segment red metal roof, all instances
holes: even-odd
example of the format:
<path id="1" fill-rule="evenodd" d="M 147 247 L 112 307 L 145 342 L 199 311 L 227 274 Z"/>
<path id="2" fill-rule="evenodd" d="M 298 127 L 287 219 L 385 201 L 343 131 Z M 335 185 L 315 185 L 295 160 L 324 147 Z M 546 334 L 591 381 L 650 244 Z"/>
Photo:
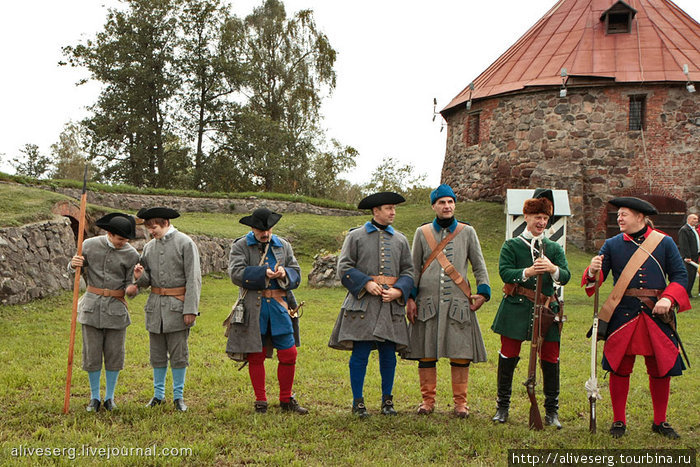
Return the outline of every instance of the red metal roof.
<path id="1" fill-rule="evenodd" d="M 580 77 L 613 79 L 617 82 L 688 81 L 683 72 L 683 65 L 688 63 L 691 81 L 700 80 L 700 24 L 669 0 L 630 0 L 625 3 L 636 10 L 629 33 L 607 34 L 601 15 L 619 0 L 561 0 L 490 66 L 474 80 L 474 90 L 470 92 L 469 85 L 442 110 L 448 110 L 466 101 L 521 90 L 527 87 L 562 84 L 561 69 L 566 68 L 569 79 Z"/>

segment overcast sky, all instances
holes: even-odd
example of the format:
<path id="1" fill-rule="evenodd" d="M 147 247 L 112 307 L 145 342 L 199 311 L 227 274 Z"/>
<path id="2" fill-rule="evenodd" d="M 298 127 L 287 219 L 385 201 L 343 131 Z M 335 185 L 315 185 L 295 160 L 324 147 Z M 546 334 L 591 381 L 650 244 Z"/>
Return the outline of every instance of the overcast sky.
<path id="1" fill-rule="evenodd" d="M 367 0 L 340 1 L 320 0 L 284 0 L 288 14 L 306 8 L 314 10 L 317 24 L 327 35 L 337 52 L 337 87 L 322 109 L 328 135 L 356 148 L 360 153 L 355 171 L 345 176 L 355 183 L 367 182 L 373 170 L 386 155 L 415 166 L 416 172 L 426 174 L 429 186 L 438 184 L 445 151 L 445 131 L 440 132 L 440 115 L 432 123 L 433 97 L 438 99 L 438 111 L 496 59 L 555 4 L 555 0 L 439 0 L 433 1 Z M 50 145 L 56 141 L 65 123 L 86 117 L 85 107 L 95 102 L 100 87 L 96 83 L 75 87 L 77 80 L 88 76 L 84 70 L 58 66 L 62 47 L 94 36 L 104 25 L 107 7 L 120 4 L 114 0 L 40 0 L 4 2 L 0 12 L 0 92 L 2 96 L 0 111 L 0 153 L 5 160 L 19 155 L 18 149 L 27 143 L 37 144 L 42 152 L 48 154 Z M 698 21 L 700 17 L 700 0 L 676 0 L 676 4 Z M 235 14 L 243 17 L 263 0 L 232 1 Z M 0 170 L 12 173 L 10 166 L 3 162 Z"/>

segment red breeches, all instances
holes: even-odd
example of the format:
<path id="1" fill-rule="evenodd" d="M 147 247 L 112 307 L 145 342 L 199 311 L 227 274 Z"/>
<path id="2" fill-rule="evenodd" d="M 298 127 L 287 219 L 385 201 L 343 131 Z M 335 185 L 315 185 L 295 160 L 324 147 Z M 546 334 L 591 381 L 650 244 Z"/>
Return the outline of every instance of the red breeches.
<path id="1" fill-rule="evenodd" d="M 539 356 L 542 361 L 546 361 L 550 363 L 558 363 L 559 359 L 559 342 L 544 341 L 540 348 Z M 507 358 L 512 358 L 520 355 L 522 341 L 510 338 L 505 336 L 501 336 L 501 347 L 500 354 Z"/>

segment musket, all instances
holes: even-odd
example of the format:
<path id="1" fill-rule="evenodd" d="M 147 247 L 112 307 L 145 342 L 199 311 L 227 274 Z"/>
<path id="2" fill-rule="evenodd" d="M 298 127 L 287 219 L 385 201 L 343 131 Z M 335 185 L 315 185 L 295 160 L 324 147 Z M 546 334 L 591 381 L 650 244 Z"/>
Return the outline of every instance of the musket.
<path id="1" fill-rule="evenodd" d="M 526 387 L 530 402 L 529 425 L 529 429 L 543 430 L 543 423 L 537 402 L 535 388 L 536 384 L 537 362 L 539 350 L 541 346 L 542 338 L 540 326 L 541 326 L 542 304 L 540 299 L 542 288 L 542 275 L 538 274 L 536 278 L 536 283 L 533 316 L 531 345 L 528 369 L 528 379 L 523 383 Z M 540 247 L 539 258 L 544 257 L 544 243 L 540 240 Z"/>
<path id="2" fill-rule="evenodd" d="M 585 386 L 588 395 L 590 406 L 589 431 L 594 434 L 596 433 L 596 406 L 597 400 L 602 398 L 599 392 L 597 377 L 597 339 L 599 321 L 598 317 L 599 303 L 599 290 L 600 282 L 596 276 L 595 288 L 593 322 L 591 336 L 591 375 Z"/>
<path id="3" fill-rule="evenodd" d="M 77 317 L 77 312 L 80 289 L 81 266 L 75 267 L 75 275 L 73 293 L 73 298 L 70 333 L 68 356 L 67 371 L 63 413 L 67 414 L 69 410 L 73 360 Z M 79 220 L 76 256 L 82 256 L 82 247 L 84 236 L 85 221 L 87 198 L 87 172 L 88 168 L 86 163 L 84 174 L 83 186 L 80 204 L 80 216 Z"/>

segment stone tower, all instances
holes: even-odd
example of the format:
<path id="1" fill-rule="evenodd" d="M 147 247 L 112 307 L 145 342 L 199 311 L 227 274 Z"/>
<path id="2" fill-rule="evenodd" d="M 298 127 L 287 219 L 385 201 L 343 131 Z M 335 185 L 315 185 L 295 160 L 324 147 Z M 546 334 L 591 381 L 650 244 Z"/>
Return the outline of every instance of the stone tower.
<path id="1" fill-rule="evenodd" d="M 442 177 L 462 198 L 503 201 L 507 188 L 548 187 L 568 190 L 573 214 L 569 226 L 569 240 L 577 245 L 596 249 L 613 229 L 605 232 L 611 221 L 606 201 L 614 196 L 632 195 L 650 199 L 662 212 L 656 226 L 673 234 L 687 211 L 700 213 L 700 100 L 693 81 L 700 80 L 700 25 L 668 0 L 561 0 L 506 52 L 450 102 L 441 112 L 447 123 L 447 145 Z"/>

